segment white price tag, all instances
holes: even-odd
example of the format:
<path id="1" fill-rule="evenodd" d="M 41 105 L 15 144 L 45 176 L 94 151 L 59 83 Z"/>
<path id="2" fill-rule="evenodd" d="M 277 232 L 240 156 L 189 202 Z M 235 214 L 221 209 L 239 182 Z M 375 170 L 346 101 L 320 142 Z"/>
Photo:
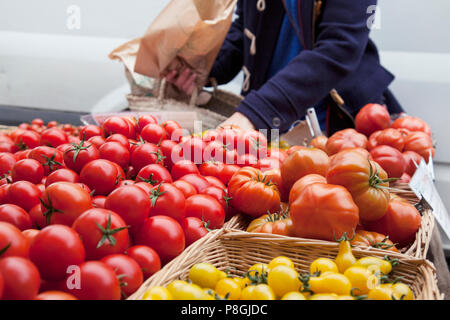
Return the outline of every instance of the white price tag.
<path id="1" fill-rule="evenodd" d="M 415 173 L 411 179 L 409 184 L 411 188 L 419 199 L 424 198 L 431 207 L 434 215 L 436 219 L 442 228 L 446 235 L 450 238 L 450 217 L 440 196 L 433 181 L 433 177 L 429 170 L 430 168 L 423 159 L 422 159 Z M 431 168 L 432 170 L 432 163 Z"/>

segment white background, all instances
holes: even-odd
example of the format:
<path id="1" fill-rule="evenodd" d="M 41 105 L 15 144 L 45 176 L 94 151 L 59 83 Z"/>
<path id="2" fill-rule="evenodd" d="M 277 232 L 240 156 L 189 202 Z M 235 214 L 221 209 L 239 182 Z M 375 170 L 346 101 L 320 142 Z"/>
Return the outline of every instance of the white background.
<path id="1" fill-rule="evenodd" d="M 1 0 L 0 5 L 0 104 L 81 111 L 93 111 L 117 110 L 127 105 L 124 96 L 129 90 L 123 71 L 123 66 L 118 62 L 109 60 L 107 56 L 115 47 L 131 39 L 142 35 L 155 17 L 169 1 L 165 0 L 97 0 L 93 1 L 83 0 L 19 0 L 11 1 Z M 382 62 L 397 77 L 391 88 L 409 114 L 418 116 L 429 122 L 432 127 L 437 141 L 436 166 L 437 186 L 446 205 L 450 208 L 450 104 L 450 18 L 450 0 L 411 1 L 405 0 L 380 0 L 380 29 L 373 30 L 372 35 L 380 50 Z M 69 30 L 66 25 L 69 15 L 66 10 L 72 5 L 80 7 L 81 29 Z M 226 88 L 238 92 L 242 81 L 241 75 Z"/>

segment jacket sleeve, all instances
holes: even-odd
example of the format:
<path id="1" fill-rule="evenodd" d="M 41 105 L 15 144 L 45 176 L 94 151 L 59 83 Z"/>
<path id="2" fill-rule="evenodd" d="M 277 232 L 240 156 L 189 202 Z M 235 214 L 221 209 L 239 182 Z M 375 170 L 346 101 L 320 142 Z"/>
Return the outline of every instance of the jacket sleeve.
<path id="1" fill-rule="evenodd" d="M 357 69 L 368 43 L 369 31 L 367 23 L 370 16 L 367 12 L 369 7 L 376 4 L 377 0 L 360 0 L 356 1 L 334 0 L 326 3 L 321 21 L 318 27 L 318 36 L 313 50 L 304 50 L 258 90 L 250 92 L 236 110 L 247 116 L 258 129 L 278 129 L 282 132 L 287 131 L 295 120 L 302 118 L 305 114 L 307 108 L 311 107 L 319 102 L 348 75 Z M 278 128 L 274 123 L 282 123 Z M 274 121 L 275 117 L 282 121 Z"/>
<path id="2" fill-rule="evenodd" d="M 243 46 L 244 42 L 243 27 L 242 0 L 238 0 L 235 14 L 237 15 L 230 28 L 212 68 L 209 76 L 216 79 L 219 84 L 224 84 L 230 82 L 240 71 L 243 65 Z"/>

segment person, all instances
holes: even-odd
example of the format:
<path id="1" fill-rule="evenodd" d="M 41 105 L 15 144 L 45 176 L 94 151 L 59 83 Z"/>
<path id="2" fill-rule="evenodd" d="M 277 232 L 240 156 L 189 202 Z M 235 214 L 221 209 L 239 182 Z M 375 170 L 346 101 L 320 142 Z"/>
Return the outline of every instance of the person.
<path id="1" fill-rule="evenodd" d="M 377 48 L 369 36 L 377 0 L 361 0 L 355 1 L 339 0 L 239 0 L 236 9 L 236 17 L 232 24 L 210 73 L 210 78 L 214 78 L 218 84 L 229 83 L 242 69 L 244 73 L 244 81 L 241 94 L 244 98 L 233 115 L 223 123 L 237 125 L 244 129 L 279 129 L 282 134 L 291 129 L 299 120 L 303 119 L 308 108 L 314 107 L 322 130 L 329 135 L 337 131 L 354 125 L 353 118 L 363 106 L 369 103 L 385 104 L 391 114 L 402 113 L 403 109 L 389 88 L 395 77 L 381 65 Z M 196 75 L 190 70 L 186 69 L 179 73 L 172 71 L 167 76 L 167 80 L 188 93 L 194 91 Z"/>

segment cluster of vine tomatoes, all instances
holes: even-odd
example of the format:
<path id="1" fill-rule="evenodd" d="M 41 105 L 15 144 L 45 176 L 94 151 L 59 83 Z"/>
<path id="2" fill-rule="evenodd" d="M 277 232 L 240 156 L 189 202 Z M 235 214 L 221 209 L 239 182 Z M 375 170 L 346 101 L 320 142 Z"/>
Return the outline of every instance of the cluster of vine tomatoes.
<path id="1" fill-rule="evenodd" d="M 171 120 L 160 123 L 151 115 L 143 115 L 138 118 L 123 116 L 110 116 L 100 125 L 89 125 L 78 127 L 50 122 L 46 124 L 40 119 L 20 124 L 17 129 L 0 134 L 0 297 L 7 299 L 122 299 L 134 293 L 142 282 L 179 254 L 189 245 L 205 235 L 212 229 L 220 228 L 235 212 L 229 204 L 230 200 L 227 185 L 232 176 L 243 166 L 254 163 L 263 166 L 267 155 L 267 140 L 258 131 L 246 132 L 234 127 L 208 131 L 204 136 L 188 134 L 176 121 Z M 273 155 L 270 161 L 280 161 Z"/>

